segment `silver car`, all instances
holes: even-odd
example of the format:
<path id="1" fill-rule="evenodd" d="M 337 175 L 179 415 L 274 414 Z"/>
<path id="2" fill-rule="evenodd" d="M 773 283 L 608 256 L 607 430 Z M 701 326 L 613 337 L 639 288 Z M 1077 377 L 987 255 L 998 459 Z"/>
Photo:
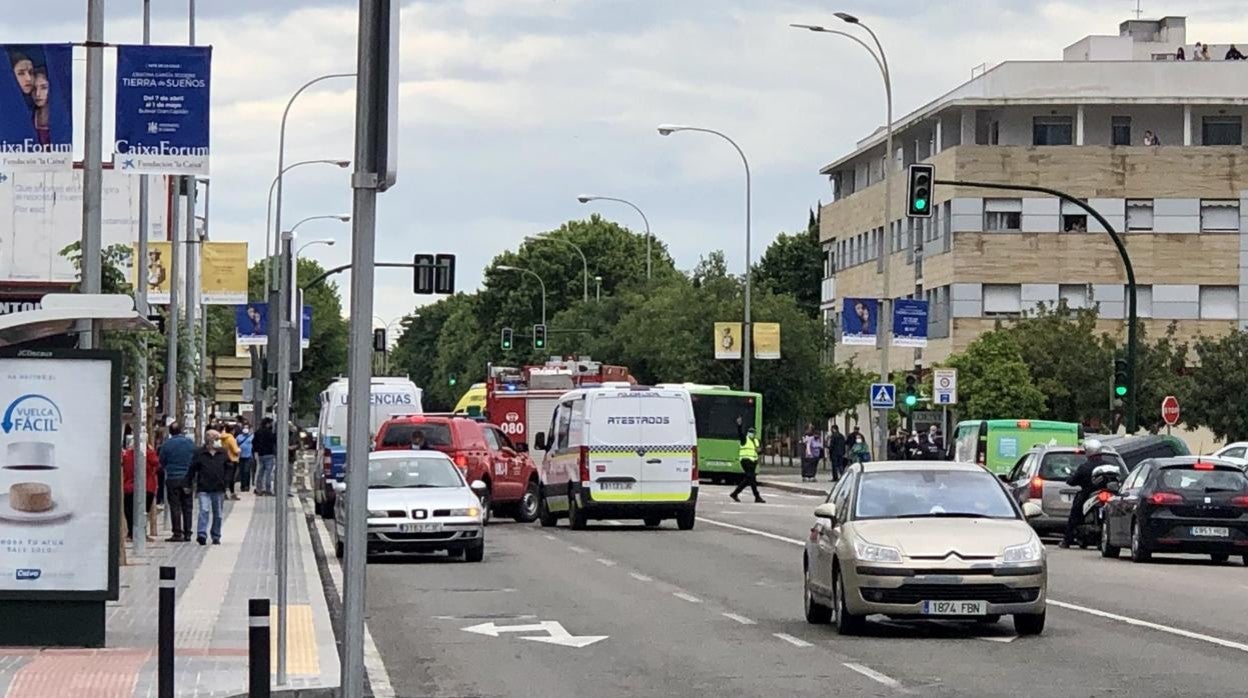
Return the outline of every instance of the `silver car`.
<path id="1" fill-rule="evenodd" d="M 1042 535 L 1064 532 L 1072 503 L 1079 491 L 1079 487 L 1067 485 L 1066 481 L 1088 458 L 1083 448 L 1066 446 L 1038 446 L 1022 456 L 1009 473 L 1001 478 L 1020 505 L 1030 501 L 1039 505 L 1042 513 L 1031 519 L 1031 526 Z M 1128 470 L 1121 456 L 1108 447 L 1100 451 L 1105 462 L 1116 464 L 1119 468 L 1119 483 L 1127 477 Z"/>
<path id="2" fill-rule="evenodd" d="M 480 500 L 476 492 L 484 490 L 484 483 L 476 482 L 469 486 L 459 468 L 443 453 L 436 451 L 408 451 L 370 452 L 368 463 L 368 484 L 367 553 L 427 553 L 445 550 L 452 555 L 462 555 L 468 562 L 480 562 L 484 555 L 484 525 Z M 345 552 L 347 499 L 345 484 L 335 482 L 337 492 L 334 523 L 336 556 L 342 558 Z"/>
<path id="3" fill-rule="evenodd" d="M 1044 629 L 1047 585 L 1047 556 L 1043 545 L 1024 517 L 1040 512 L 1036 504 L 1018 505 L 994 476 L 978 465 L 943 461 L 883 461 L 853 465 L 815 512 L 816 520 L 804 549 L 804 603 L 806 620 L 814 624 L 835 623 L 840 634 L 852 634 L 861 630 L 867 615 L 881 614 L 896 618 L 947 619 L 995 622 L 1003 615 L 1012 615 L 1018 634 L 1039 634 Z"/>

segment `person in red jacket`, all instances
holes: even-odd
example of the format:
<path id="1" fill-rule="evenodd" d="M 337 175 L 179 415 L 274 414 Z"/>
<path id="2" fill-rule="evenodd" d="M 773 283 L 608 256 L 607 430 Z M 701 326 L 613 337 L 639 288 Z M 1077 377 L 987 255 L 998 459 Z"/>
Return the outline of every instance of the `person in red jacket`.
<path id="1" fill-rule="evenodd" d="M 127 540 L 133 540 L 134 530 L 132 519 L 133 515 L 135 480 L 135 450 L 130 436 L 129 443 L 122 453 L 123 482 L 124 486 L 124 510 L 127 528 Z M 149 516 L 157 489 L 157 472 L 160 465 L 155 449 L 148 447 L 146 451 L 146 491 L 145 506 Z M 154 540 L 149 535 L 146 540 Z"/>

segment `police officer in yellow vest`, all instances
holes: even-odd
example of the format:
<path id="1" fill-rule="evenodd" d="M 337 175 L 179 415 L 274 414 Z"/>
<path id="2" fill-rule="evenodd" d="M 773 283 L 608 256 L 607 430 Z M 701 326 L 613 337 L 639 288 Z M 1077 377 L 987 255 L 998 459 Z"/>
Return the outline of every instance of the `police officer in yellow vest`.
<path id="1" fill-rule="evenodd" d="M 739 458 L 744 474 L 736 488 L 730 495 L 733 500 L 739 502 L 738 496 L 747 486 L 751 488 L 755 499 L 755 503 L 765 503 L 759 492 L 756 477 L 759 449 L 759 442 L 756 436 L 755 428 L 751 426 L 743 431 L 742 418 L 738 417 L 736 421 L 740 446 L 739 451 Z"/>

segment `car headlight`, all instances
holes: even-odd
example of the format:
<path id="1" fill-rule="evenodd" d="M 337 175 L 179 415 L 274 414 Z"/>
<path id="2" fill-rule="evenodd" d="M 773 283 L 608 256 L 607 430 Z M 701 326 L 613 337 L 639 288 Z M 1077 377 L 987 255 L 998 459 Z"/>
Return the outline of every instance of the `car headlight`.
<path id="1" fill-rule="evenodd" d="M 1002 562 L 1007 564 L 1018 563 L 1036 562 L 1042 559 L 1044 551 L 1043 546 L 1037 538 L 1033 538 L 1025 544 L 1010 546 L 1005 548 L 1002 555 Z"/>
<path id="2" fill-rule="evenodd" d="M 855 556 L 859 561 L 868 562 L 900 563 L 902 559 L 900 550 L 894 547 L 874 544 L 857 538 L 854 541 Z"/>
<path id="3" fill-rule="evenodd" d="M 369 510 L 367 514 L 369 518 L 389 518 L 389 514 L 385 511 L 373 510 Z"/>
<path id="4" fill-rule="evenodd" d="M 473 507 L 449 510 L 449 516 L 454 517 L 478 517 L 482 511 L 479 508 Z"/>

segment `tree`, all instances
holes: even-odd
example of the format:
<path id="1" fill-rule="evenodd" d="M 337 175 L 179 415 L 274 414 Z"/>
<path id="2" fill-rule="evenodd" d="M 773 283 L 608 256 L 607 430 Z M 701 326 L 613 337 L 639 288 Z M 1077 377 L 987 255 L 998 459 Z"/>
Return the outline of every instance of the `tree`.
<path id="1" fill-rule="evenodd" d="M 1195 350 L 1198 360 L 1190 375 L 1190 389 L 1184 401 L 1185 422 L 1208 427 L 1218 440 L 1235 440 L 1248 436 L 1248 374 L 1244 368 L 1248 363 L 1248 332 L 1237 331 L 1217 339 L 1202 337 L 1195 342 Z"/>
<path id="2" fill-rule="evenodd" d="M 1186 369 L 1189 345 L 1177 339 L 1177 323 L 1171 323 L 1164 335 L 1154 342 L 1147 342 L 1143 327 L 1140 328 L 1139 351 L 1137 358 L 1135 383 L 1137 424 L 1151 433 L 1158 433 L 1165 425 L 1160 409 L 1161 403 L 1168 394 L 1178 397 L 1184 406 L 1181 417 L 1182 421 L 1190 425 L 1199 425 L 1186 406 L 1195 399 L 1192 390 L 1192 380 Z"/>
<path id="3" fill-rule="evenodd" d="M 1067 422 L 1108 422 L 1110 385 L 1113 369 L 1114 343 L 1109 337 L 1096 331 L 1098 312 L 1094 309 L 1070 309 L 1063 300 L 1053 308 L 1041 303 L 1035 312 L 1000 330 L 1012 338 L 1036 386 L 1045 397 L 1046 409 L 1034 415 Z"/>
<path id="4" fill-rule="evenodd" d="M 791 234 L 781 233 L 769 246 L 755 268 L 754 279 L 759 287 L 768 289 L 775 293 L 792 295 L 799 308 L 812 317 L 818 317 L 821 300 L 821 288 L 823 273 L 823 252 L 819 239 L 818 222 L 812 210 L 807 231 Z"/>
<path id="5" fill-rule="evenodd" d="M 948 365 L 959 370 L 960 415 L 961 419 L 979 419 L 1002 418 L 1011 416 L 1026 417 L 1044 414 L 1046 396 L 1035 386 L 1016 340 L 1005 332 L 990 332 L 980 336 L 970 344 L 964 352 L 950 357 Z"/>

